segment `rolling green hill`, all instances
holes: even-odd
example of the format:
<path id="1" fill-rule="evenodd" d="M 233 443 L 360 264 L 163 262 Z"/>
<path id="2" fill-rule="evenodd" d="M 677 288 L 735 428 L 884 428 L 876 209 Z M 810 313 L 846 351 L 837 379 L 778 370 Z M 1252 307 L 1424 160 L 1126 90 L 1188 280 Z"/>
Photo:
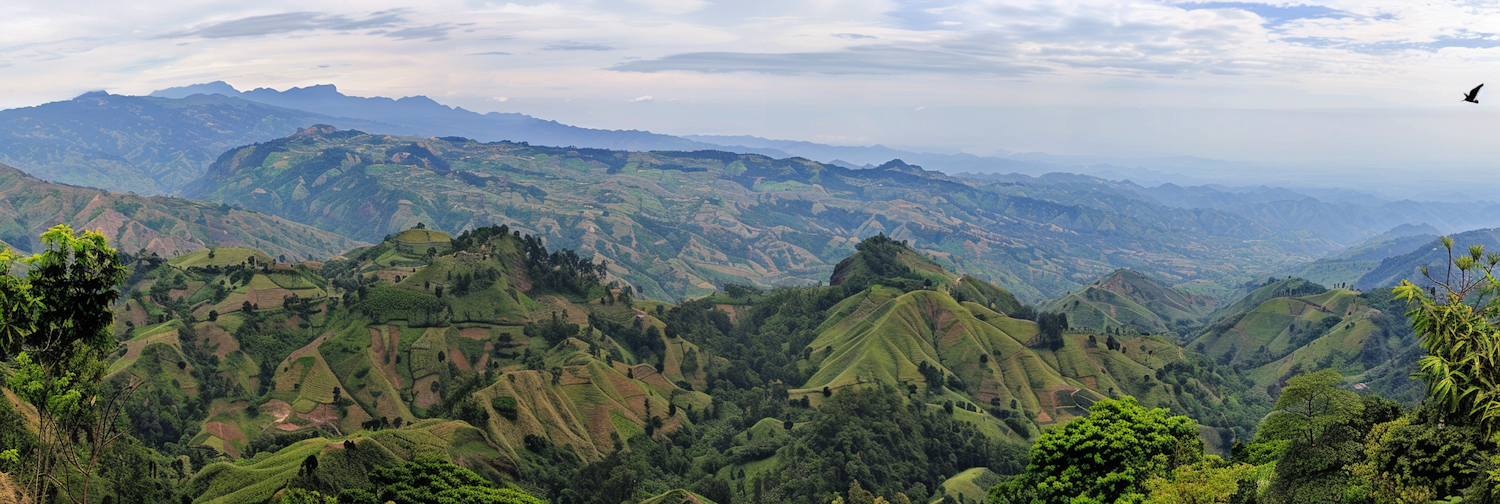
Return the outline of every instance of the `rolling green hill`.
<path id="1" fill-rule="evenodd" d="M 757 285 L 810 285 L 825 280 L 863 237 L 884 233 L 930 255 L 947 270 L 983 277 L 1032 303 L 1063 293 L 1126 265 L 1168 282 L 1211 281 L 1248 271 L 1277 269 L 1333 249 L 1334 243 L 1276 232 L 1229 214 L 1161 207 L 1139 199 L 1127 203 L 1080 198 L 1061 189 L 959 180 L 895 161 L 874 169 L 853 170 L 804 160 L 722 152 L 633 152 L 543 147 L 519 143 L 482 143 L 454 137 L 408 138 L 315 126 L 292 136 L 227 151 L 184 194 L 254 209 L 372 242 L 420 223 L 452 233 L 497 222 L 546 239 L 549 243 L 608 260 L 614 274 L 650 299 L 675 299 L 705 295 L 730 282 Z M 1116 250 L 1153 250 L 1150 254 L 1119 254 Z"/>
<path id="2" fill-rule="evenodd" d="M 316 229 L 281 218 L 219 205 L 168 197 L 148 197 L 51 183 L 36 179 L 8 166 L 0 165 L 0 240 L 28 252 L 35 251 L 39 245 L 36 236 L 55 224 L 68 224 L 76 230 L 94 230 L 103 233 L 116 249 L 133 254 L 139 251 L 170 257 L 214 247 L 251 247 L 290 261 L 327 258 L 361 244 L 337 234 Z"/>
<path id="3" fill-rule="evenodd" d="M 1184 333 L 1201 322 L 1218 304 L 1213 300 L 1182 292 L 1160 284 L 1137 272 L 1130 270 L 1119 270 L 1085 287 L 1082 291 L 1050 301 L 1041 307 L 1042 311 L 1065 313 L 1071 326 L 1091 329 L 1105 334 L 1125 327 L 1138 332 L 1161 334 L 1172 332 Z"/>
<path id="4" fill-rule="evenodd" d="M 199 503 L 253 503 L 298 484 L 305 457 L 316 454 L 334 471 L 353 471 L 351 464 L 391 465 L 426 454 L 452 460 L 496 481 L 524 481 L 540 495 L 555 497 L 605 482 L 585 476 L 661 450 L 694 450 L 688 467 L 635 466 L 641 471 L 678 471 L 679 477 L 655 476 L 668 487 L 637 487 L 632 500 L 655 498 L 671 488 L 692 489 L 697 495 L 744 496 L 758 479 L 793 462 L 789 454 L 824 408 L 856 393 L 892 391 L 889 400 L 950 431 L 995 444 L 932 483 L 976 466 L 1005 471 L 1005 447 L 1034 438 L 1044 427 L 1078 417 L 1100 398 L 1131 395 L 1148 405 L 1187 412 L 1206 423 L 1202 433 L 1212 450 L 1222 450 L 1246 434 L 1243 419 L 1260 417 L 1257 403 L 1229 399 L 1232 386 L 1209 361 L 1158 336 L 1117 337 L 1060 330 L 1054 339 L 1007 290 L 969 276 L 954 275 L 925 253 L 881 234 L 867 239 L 835 269 L 828 286 L 760 291 L 745 286 L 735 294 L 671 304 L 634 302 L 603 268 L 569 250 L 548 250 L 537 237 L 495 225 L 456 235 L 425 229 L 404 230 L 373 246 L 357 248 L 325 263 L 280 264 L 256 249 L 214 248 L 165 260 L 147 256 L 132 263 L 130 292 L 115 312 L 122 345 L 110 369 L 149 382 L 128 410 L 131 424 L 148 447 L 192 450 L 206 467 L 190 479 Z M 954 492 L 972 494 L 976 473 L 951 481 Z M 369 457 L 340 463 L 346 439 Z M 681 491 L 663 498 L 699 498 Z"/>
<path id="5" fill-rule="evenodd" d="M 1090 334 L 1066 334 L 1060 347 L 1050 348 L 1038 343 L 1040 330 L 1035 321 L 1013 318 L 988 307 L 995 303 L 983 297 L 960 303 L 945 285 L 958 279 L 904 245 L 878 236 L 861 242 L 860 251 L 841 263 L 830 283 L 851 290 L 869 286 L 831 307 L 806 351 L 812 374 L 800 388 L 789 391 L 794 399 L 803 395 L 814 403 L 839 389 L 877 384 L 896 385 L 913 393 L 913 399 L 935 404 L 951 401 L 967 411 L 992 413 L 977 418 L 1024 438 L 1034 434 L 1026 424 L 1062 422 L 1079 415 L 1098 398 L 1132 395 L 1150 404 L 1183 408 L 1176 398 L 1147 377 L 1170 365 L 1194 366 L 1192 357 L 1163 339 L 1142 337 L 1116 340 L 1112 348 Z M 1001 304 L 1015 301 L 1004 290 L 969 279 L 970 290 L 998 293 Z M 1162 303 L 1189 299 L 1179 294 Z M 1024 419 L 1025 425 L 1002 420 L 1014 418 Z"/>
<path id="6" fill-rule="evenodd" d="M 252 459 L 210 464 L 197 473 L 188 484 L 195 504 L 232 504 L 266 502 L 299 476 L 304 462 L 309 456 L 318 458 L 320 473 L 342 487 L 368 484 L 368 472 L 371 467 L 426 457 L 435 457 L 455 462 L 481 475 L 499 479 L 502 471 L 513 471 L 502 454 L 494 450 L 478 430 L 461 422 L 426 420 L 395 430 L 364 431 L 337 437 L 320 436 L 298 441 L 274 453 L 263 453 Z"/>
<path id="7" fill-rule="evenodd" d="M 1300 279 L 1290 279 L 1265 285 L 1230 306 L 1233 310 L 1212 324 L 1187 346 L 1221 364 L 1241 371 L 1242 376 L 1260 386 L 1280 386 L 1290 376 L 1328 368 L 1337 369 L 1353 383 L 1364 383 L 1388 398 L 1411 399 L 1415 385 L 1395 375 L 1405 376 L 1420 353 L 1403 316 L 1404 304 L 1393 298 L 1389 288 L 1360 293 L 1342 289 L 1328 290 Z"/>
<path id="8" fill-rule="evenodd" d="M 381 444 L 429 436 L 420 443 L 484 474 L 475 464 L 511 474 L 538 435 L 586 462 L 599 460 L 620 442 L 653 429 L 670 433 L 689 421 L 683 411 L 709 409 L 709 396 L 679 387 L 703 382 L 702 372 L 682 369 L 683 358 L 698 351 L 690 342 L 666 343 L 655 320 L 613 297 L 591 269 L 573 276 L 567 251 L 553 254 L 532 240 L 495 227 L 453 238 L 439 231 L 412 230 L 326 263 L 277 264 L 261 251 L 233 248 L 203 250 L 166 260 L 148 256 L 133 263 L 131 292 L 116 310 L 116 329 L 124 339 L 109 372 L 128 373 L 149 382 L 132 407 L 132 421 L 148 445 L 178 441 L 242 462 L 200 474 L 205 496 L 198 502 L 260 502 L 292 478 L 311 441 L 294 441 L 310 434 L 325 437 L 316 446 L 335 446 L 338 437 Z M 630 320 L 655 327 L 658 342 L 636 349 L 592 328 L 559 339 L 547 332 L 560 318 L 562 327 L 594 323 L 628 331 Z M 444 245 L 436 257 L 407 246 L 413 243 Z M 242 459 L 269 447 L 287 446 L 269 458 Z M 423 419 L 439 416 L 466 421 L 434 424 Z"/>
<path id="9" fill-rule="evenodd" d="M 1301 278 L 1292 277 L 1280 280 L 1269 278 L 1263 283 L 1250 283 L 1243 287 L 1248 290 L 1232 302 L 1226 304 L 1214 312 L 1212 316 L 1216 321 L 1235 315 L 1247 312 L 1274 298 L 1292 296 L 1316 295 L 1325 292 L 1328 288 Z"/>

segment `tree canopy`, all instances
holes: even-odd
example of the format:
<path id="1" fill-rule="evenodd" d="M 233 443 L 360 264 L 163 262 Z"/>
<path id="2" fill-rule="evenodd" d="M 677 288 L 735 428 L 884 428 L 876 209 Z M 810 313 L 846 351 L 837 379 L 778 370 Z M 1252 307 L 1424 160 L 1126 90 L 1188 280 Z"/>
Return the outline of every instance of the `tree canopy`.
<path id="1" fill-rule="evenodd" d="M 1175 468 L 1201 460 L 1203 453 L 1195 422 L 1184 416 L 1169 416 L 1166 409 L 1149 409 L 1142 406 L 1132 396 L 1117 400 L 1107 399 L 1092 405 L 1088 416 L 1076 419 L 1059 428 L 1045 432 L 1030 450 L 1030 461 L 1022 475 L 990 490 L 991 501 L 999 503 L 1098 503 L 1139 502 L 1145 498 L 1147 480 L 1167 474 Z"/>

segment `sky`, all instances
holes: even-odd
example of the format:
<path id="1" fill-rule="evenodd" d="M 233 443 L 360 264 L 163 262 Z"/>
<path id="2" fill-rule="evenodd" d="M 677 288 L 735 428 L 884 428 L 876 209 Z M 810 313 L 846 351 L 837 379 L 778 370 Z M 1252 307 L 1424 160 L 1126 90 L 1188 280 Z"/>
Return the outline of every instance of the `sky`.
<path id="1" fill-rule="evenodd" d="M 1326 182 L 1421 179 L 1442 186 L 1490 179 L 1500 165 L 1500 102 L 1461 103 L 1463 92 L 1493 77 L 1500 92 L 1500 2 L 1337 0 L 1309 3 L 977 0 L 851 1 L 836 0 L 390 1 L 74 1 L 6 0 L 0 10 L 0 108 L 34 105 L 100 89 L 119 94 L 145 94 L 157 89 L 223 79 L 241 90 L 333 84 L 346 94 L 394 97 L 420 95 L 479 112 L 518 112 L 580 126 L 677 134 L 745 135 L 846 145 L 879 144 L 930 151 L 1004 155 L 1017 152 L 1130 157 L 1192 156 L 1256 163 L 1282 175 Z"/>

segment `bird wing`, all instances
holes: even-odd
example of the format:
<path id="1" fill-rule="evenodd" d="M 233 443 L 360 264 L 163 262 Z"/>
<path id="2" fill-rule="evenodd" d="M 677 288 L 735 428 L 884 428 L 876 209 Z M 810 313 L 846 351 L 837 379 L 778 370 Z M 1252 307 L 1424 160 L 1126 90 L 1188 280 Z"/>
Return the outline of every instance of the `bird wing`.
<path id="1" fill-rule="evenodd" d="M 1477 86 L 1470 91 L 1469 96 L 1473 97 L 1477 95 L 1477 94 L 1484 85 L 1485 84 L 1479 84 L 1481 85 Z"/>

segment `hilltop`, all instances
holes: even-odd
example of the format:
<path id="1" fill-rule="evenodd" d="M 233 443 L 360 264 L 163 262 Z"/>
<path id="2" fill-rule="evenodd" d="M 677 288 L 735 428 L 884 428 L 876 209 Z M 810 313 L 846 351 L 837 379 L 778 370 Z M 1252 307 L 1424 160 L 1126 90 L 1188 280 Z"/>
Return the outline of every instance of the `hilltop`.
<path id="1" fill-rule="evenodd" d="M 127 411 L 141 441 L 160 448 L 176 441 L 234 461 L 265 453 L 248 466 L 207 467 L 192 483 L 209 491 L 195 502 L 259 502 L 297 474 L 297 462 L 315 447 L 370 441 L 397 452 L 394 460 L 410 460 L 416 454 L 389 444 L 410 442 L 419 433 L 444 456 L 494 480 L 514 478 L 542 438 L 578 463 L 597 461 L 615 450 L 618 443 L 652 431 L 672 432 L 688 422 L 685 411 L 709 409 L 709 396 L 691 389 L 703 376 L 681 366 L 684 357 L 698 354 L 695 345 L 682 341 L 666 344 L 660 322 L 633 307 L 628 294 L 603 281 L 600 267 L 566 250 L 549 251 L 535 239 L 495 226 L 456 235 L 415 228 L 324 263 L 280 263 L 258 249 L 216 248 L 164 259 L 146 255 L 132 263 L 130 293 L 116 310 L 116 329 L 122 344 L 109 369 L 111 378 L 126 374 L 148 382 Z M 255 473 L 257 484 L 246 486 L 244 473 Z"/>
<path id="2" fill-rule="evenodd" d="M 36 236 L 55 224 L 68 224 L 76 230 L 93 230 L 103 233 L 117 249 L 132 254 L 143 253 L 170 257 L 216 247 L 250 247 L 263 250 L 285 262 L 327 258 L 361 244 L 342 236 L 277 217 L 226 206 L 167 197 L 150 197 L 44 182 L 8 166 L 0 165 L 0 232 L 0 240 L 25 252 L 35 252 L 39 246 Z"/>
<path id="3" fill-rule="evenodd" d="M 817 441 L 797 425 L 818 421 L 823 409 L 852 407 L 839 399 L 890 395 L 925 429 L 1003 448 L 1037 436 L 1043 427 L 1077 417 L 1100 398 L 1133 395 L 1145 404 L 1192 412 L 1207 423 L 1202 436 L 1220 450 L 1245 431 L 1238 418 L 1257 406 L 1225 403 L 1226 382 L 1208 361 L 1157 336 L 1099 337 L 1028 319 L 1036 314 L 1003 288 L 946 270 L 929 255 L 881 234 L 861 241 L 824 286 L 766 291 L 747 286 L 675 306 L 638 300 L 600 264 L 502 225 L 457 234 L 417 226 L 323 263 L 281 263 L 254 249 L 221 248 L 132 263 L 131 292 L 115 312 L 122 345 L 108 371 L 148 381 L 129 415 L 144 444 L 166 450 L 178 442 L 207 454 L 194 456 L 193 488 L 205 489 L 197 503 L 256 502 L 299 477 L 297 462 L 310 454 L 379 446 L 394 453 L 379 465 L 411 460 L 417 453 L 391 443 L 418 438 L 426 450 L 496 481 L 524 481 L 550 496 L 599 481 L 536 479 L 552 472 L 628 466 L 651 452 L 646 443 L 696 442 L 711 448 L 704 482 L 665 479 L 693 492 L 667 493 L 661 498 L 728 501 L 735 487 L 792 462 L 791 447 Z M 931 464 L 934 486 L 971 468 L 948 462 Z M 970 462 L 997 472 L 1011 470 L 1008 455 Z M 247 485 L 246 473 L 265 483 Z"/>
<path id="4" fill-rule="evenodd" d="M 1091 329 L 1103 333 L 1113 333 L 1125 329 L 1136 332 L 1162 334 L 1170 332 L 1187 333 L 1197 326 L 1218 304 L 1215 300 L 1183 292 L 1161 284 L 1135 271 L 1122 268 L 1087 286 L 1081 291 L 1050 301 L 1040 308 L 1045 311 L 1065 313 L 1071 326 Z"/>
<path id="5" fill-rule="evenodd" d="M 1405 304 L 1394 298 L 1389 288 L 1360 293 L 1344 289 L 1330 290 L 1302 279 L 1293 278 L 1269 282 L 1227 307 L 1219 318 L 1188 344 L 1188 348 L 1206 355 L 1220 364 L 1240 371 L 1242 376 L 1260 386 L 1279 386 L 1292 376 L 1327 368 L 1337 369 L 1353 383 L 1362 383 L 1384 396 L 1406 400 L 1413 398 L 1417 387 L 1404 376 L 1422 353 L 1404 318 Z"/>

